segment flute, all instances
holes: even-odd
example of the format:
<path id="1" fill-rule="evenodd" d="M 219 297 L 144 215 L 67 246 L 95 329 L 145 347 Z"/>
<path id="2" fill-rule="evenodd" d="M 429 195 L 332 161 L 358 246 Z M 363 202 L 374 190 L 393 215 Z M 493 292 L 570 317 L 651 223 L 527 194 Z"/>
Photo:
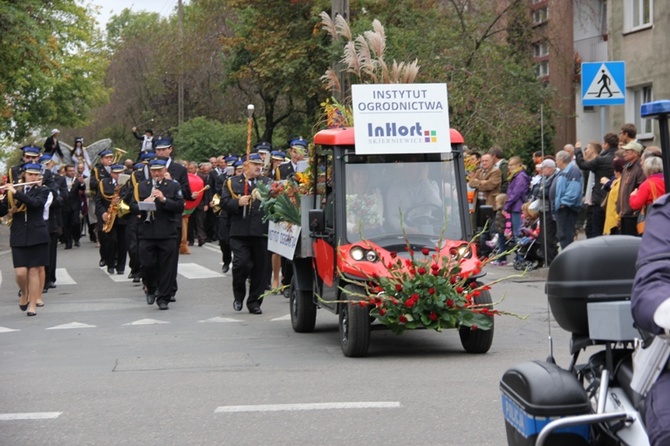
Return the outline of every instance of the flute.
<path id="1" fill-rule="evenodd" d="M 8 189 L 10 185 L 14 186 L 14 188 L 36 184 L 41 184 L 42 180 L 39 180 L 30 182 L 22 183 L 10 183 L 0 186 L 0 190 Z"/>

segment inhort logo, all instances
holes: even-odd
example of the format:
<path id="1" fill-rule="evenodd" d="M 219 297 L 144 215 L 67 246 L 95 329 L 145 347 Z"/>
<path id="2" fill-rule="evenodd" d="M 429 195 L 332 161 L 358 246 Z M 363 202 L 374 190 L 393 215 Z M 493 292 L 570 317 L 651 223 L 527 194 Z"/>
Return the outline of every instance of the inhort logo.
<path id="1" fill-rule="evenodd" d="M 375 138 L 419 137 L 426 143 L 437 143 L 437 130 L 423 130 L 420 123 L 418 122 L 411 126 L 407 126 L 399 125 L 394 122 L 388 122 L 381 126 L 375 126 L 371 123 L 368 123 L 368 137 Z"/>

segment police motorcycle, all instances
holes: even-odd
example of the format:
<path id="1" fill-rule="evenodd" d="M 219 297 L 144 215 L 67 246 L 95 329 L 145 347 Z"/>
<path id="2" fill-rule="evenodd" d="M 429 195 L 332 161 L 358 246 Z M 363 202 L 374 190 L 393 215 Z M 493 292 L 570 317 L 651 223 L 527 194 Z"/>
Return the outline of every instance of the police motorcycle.
<path id="1" fill-rule="evenodd" d="M 630 305 L 630 294 L 636 270 L 635 266 L 640 238 L 628 236 L 599 237 L 573 243 L 559 254 L 549 268 L 546 290 L 551 311 L 558 325 L 572 334 L 570 345 L 571 361 L 565 369 L 554 363 L 552 354 L 547 361 L 532 361 L 516 365 L 505 372 L 500 382 L 508 445 L 649 445 L 643 416 L 644 396 L 665 366 L 670 350 L 667 336 L 657 336 L 652 339 L 634 328 Z M 669 318 L 666 306 L 658 310 L 660 320 Z M 581 352 L 592 352 L 585 363 L 578 363 Z"/>

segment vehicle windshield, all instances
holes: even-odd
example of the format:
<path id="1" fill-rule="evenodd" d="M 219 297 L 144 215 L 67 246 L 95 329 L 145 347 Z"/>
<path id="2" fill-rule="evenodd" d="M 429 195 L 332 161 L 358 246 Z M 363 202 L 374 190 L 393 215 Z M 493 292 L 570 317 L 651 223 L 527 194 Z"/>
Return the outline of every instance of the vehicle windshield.
<path id="1" fill-rule="evenodd" d="M 349 242 L 386 239 L 392 235 L 429 236 L 436 240 L 440 238 L 458 240 L 464 237 L 460 221 L 459 197 L 455 175 L 454 163 L 451 154 L 433 154 L 429 155 L 413 155 L 373 156 L 347 155 L 345 167 L 345 189 L 347 236 Z"/>

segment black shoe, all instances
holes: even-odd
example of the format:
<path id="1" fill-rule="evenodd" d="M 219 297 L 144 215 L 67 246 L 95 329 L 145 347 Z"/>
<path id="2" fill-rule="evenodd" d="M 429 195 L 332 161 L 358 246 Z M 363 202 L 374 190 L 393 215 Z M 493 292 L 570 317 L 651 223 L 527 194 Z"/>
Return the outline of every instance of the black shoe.
<path id="1" fill-rule="evenodd" d="M 141 280 L 140 276 L 135 275 L 137 276 L 133 277 L 133 278 L 132 282 L 135 283 L 140 283 L 141 281 Z"/>
<path id="2" fill-rule="evenodd" d="M 146 301 L 148 305 L 152 305 L 155 303 L 156 299 L 155 293 L 146 293 Z"/>
<path id="3" fill-rule="evenodd" d="M 46 287 L 52 289 L 50 288 L 55 288 L 57 287 L 55 283 L 53 282 L 48 282 L 46 286 Z"/>
<path id="4" fill-rule="evenodd" d="M 80 243 L 79 241 L 75 241 L 74 244 L 75 247 L 80 247 Z"/>
<path id="5" fill-rule="evenodd" d="M 72 249 L 72 245 L 66 245 L 64 249 L 67 250 Z"/>
<path id="6" fill-rule="evenodd" d="M 256 306 L 248 309 L 251 314 L 254 314 L 258 315 L 262 314 L 262 310 L 261 310 L 260 306 Z"/>
<path id="7" fill-rule="evenodd" d="M 222 271 L 225 275 L 226 272 L 227 274 L 230 269 L 230 265 L 228 264 L 224 264 L 222 267 Z"/>
<path id="8" fill-rule="evenodd" d="M 102 267 L 104 267 L 106 265 L 106 261 L 104 260 L 100 260 L 99 262 L 99 266 Z"/>
<path id="9" fill-rule="evenodd" d="M 176 300 L 175 296 L 171 296 L 169 300 L 169 302 L 176 302 Z"/>
<path id="10" fill-rule="evenodd" d="M 27 303 L 23 305 L 19 304 L 19 307 L 21 311 L 26 311 L 28 307 L 29 304 Z"/>
<path id="11" fill-rule="evenodd" d="M 235 300 L 234 299 L 233 305 L 233 309 L 238 312 L 242 310 L 243 305 L 241 301 Z"/>
<path id="12" fill-rule="evenodd" d="M 117 275 L 124 275 L 125 273 L 125 271 L 123 270 L 117 270 Z"/>
<path id="13" fill-rule="evenodd" d="M 27 312 L 27 316 L 36 316 L 36 312 Z"/>
<path id="14" fill-rule="evenodd" d="M 115 272 L 114 268 L 112 267 L 108 267 L 107 270 L 108 274 L 113 275 Z"/>
<path id="15" fill-rule="evenodd" d="M 164 300 L 158 300 L 157 304 L 160 310 L 167 310 L 169 309 L 168 304 L 169 303 Z"/>
<path id="16" fill-rule="evenodd" d="M 48 292 L 49 288 L 45 287 L 43 290 L 43 294 L 49 293 Z"/>

